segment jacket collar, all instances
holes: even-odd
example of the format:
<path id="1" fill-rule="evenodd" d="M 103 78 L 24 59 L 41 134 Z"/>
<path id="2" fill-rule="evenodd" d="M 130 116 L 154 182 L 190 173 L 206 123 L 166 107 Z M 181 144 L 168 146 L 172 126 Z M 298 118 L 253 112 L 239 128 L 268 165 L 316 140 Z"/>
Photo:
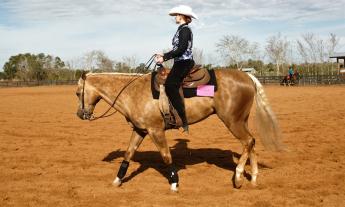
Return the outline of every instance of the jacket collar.
<path id="1" fill-rule="evenodd" d="M 189 24 L 187 23 L 183 23 L 185 24 L 181 24 L 178 28 L 178 30 L 182 28 L 184 26 Z"/>

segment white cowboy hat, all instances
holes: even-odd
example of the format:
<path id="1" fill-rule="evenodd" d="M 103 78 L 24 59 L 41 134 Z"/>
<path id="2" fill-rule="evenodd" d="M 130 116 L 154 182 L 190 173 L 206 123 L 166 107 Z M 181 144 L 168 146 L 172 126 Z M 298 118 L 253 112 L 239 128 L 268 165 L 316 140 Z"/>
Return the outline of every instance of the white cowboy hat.
<path id="1" fill-rule="evenodd" d="M 175 15 L 180 14 L 191 17 L 195 19 L 198 19 L 197 15 L 193 12 L 191 7 L 184 5 L 180 5 L 178 6 L 173 8 L 169 11 L 169 15 L 172 16 L 177 16 Z"/>

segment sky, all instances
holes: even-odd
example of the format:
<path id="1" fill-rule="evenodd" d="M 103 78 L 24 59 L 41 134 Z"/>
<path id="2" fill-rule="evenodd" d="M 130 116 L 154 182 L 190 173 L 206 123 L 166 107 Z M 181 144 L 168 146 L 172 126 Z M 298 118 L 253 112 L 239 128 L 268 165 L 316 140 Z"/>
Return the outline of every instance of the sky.
<path id="1" fill-rule="evenodd" d="M 326 37 L 330 33 L 334 33 L 341 38 L 339 52 L 345 52 L 345 0 L 215 0 L 211 1 L 201 0 L 149 0 L 29 0 L 0 0 L 0 70 L 9 57 L 21 53 L 44 53 L 60 57 L 65 61 L 76 59 L 93 50 L 102 50 L 110 58 L 116 61 L 121 61 L 124 56 L 135 56 L 139 62 L 145 62 L 155 53 L 171 48 L 171 40 L 177 28 L 173 17 L 169 16 L 168 12 L 172 7 L 182 4 L 191 6 L 199 18 L 191 23 L 194 36 L 194 47 L 203 51 L 205 63 L 217 64 L 221 61 L 216 49 L 216 43 L 225 35 L 238 35 L 252 42 L 257 42 L 263 49 L 268 37 L 280 33 L 288 39 L 294 41 L 307 32 L 311 32 L 322 38 Z"/>

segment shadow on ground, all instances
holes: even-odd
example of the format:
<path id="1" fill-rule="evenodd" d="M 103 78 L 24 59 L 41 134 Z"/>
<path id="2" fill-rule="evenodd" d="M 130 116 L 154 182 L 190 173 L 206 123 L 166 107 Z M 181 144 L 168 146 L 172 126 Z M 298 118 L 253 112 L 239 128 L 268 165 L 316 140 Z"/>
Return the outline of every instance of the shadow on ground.
<path id="1" fill-rule="evenodd" d="M 234 159 L 239 159 L 241 155 L 237 153 L 230 150 L 224 150 L 215 148 L 211 148 L 193 149 L 188 148 L 189 139 L 174 139 L 178 142 L 174 146 L 170 148 L 171 154 L 173 158 L 173 161 L 177 169 L 177 170 L 186 169 L 186 166 L 199 164 L 205 162 L 230 171 L 235 172 L 237 163 L 235 163 Z M 140 164 L 140 167 L 129 175 L 124 178 L 123 182 L 126 182 L 148 169 L 152 168 L 156 170 L 168 179 L 168 175 L 167 168 L 162 159 L 158 151 L 149 151 L 141 152 L 137 151 L 132 160 L 132 162 L 136 162 Z M 111 162 L 119 158 L 123 158 L 125 151 L 117 150 L 108 154 L 102 161 Z M 272 168 L 266 165 L 258 163 L 259 168 Z M 251 179 L 251 175 L 244 171 L 244 176 L 249 180 Z M 246 162 L 249 164 L 249 161 Z"/>

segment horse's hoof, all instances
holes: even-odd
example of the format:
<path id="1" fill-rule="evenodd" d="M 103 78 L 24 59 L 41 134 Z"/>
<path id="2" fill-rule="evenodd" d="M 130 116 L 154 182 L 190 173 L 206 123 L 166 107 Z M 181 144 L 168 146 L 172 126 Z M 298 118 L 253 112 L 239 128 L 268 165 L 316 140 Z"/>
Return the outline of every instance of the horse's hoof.
<path id="1" fill-rule="evenodd" d="M 172 183 L 171 186 L 170 190 L 173 192 L 176 192 L 177 194 L 178 190 L 178 184 L 176 183 Z"/>
<path id="2" fill-rule="evenodd" d="M 251 181 L 252 188 L 253 187 L 257 187 L 258 185 L 256 181 Z"/>
<path id="3" fill-rule="evenodd" d="M 242 179 L 235 179 L 234 182 L 234 187 L 238 189 L 242 187 L 243 181 Z"/>
<path id="4" fill-rule="evenodd" d="M 122 182 L 120 178 L 116 177 L 116 178 L 113 182 L 112 184 L 117 187 L 121 186 Z"/>
<path id="5" fill-rule="evenodd" d="M 252 175 L 251 184 L 253 187 L 257 187 L 258 186 L 256 178 L 256 175 Z"/>

